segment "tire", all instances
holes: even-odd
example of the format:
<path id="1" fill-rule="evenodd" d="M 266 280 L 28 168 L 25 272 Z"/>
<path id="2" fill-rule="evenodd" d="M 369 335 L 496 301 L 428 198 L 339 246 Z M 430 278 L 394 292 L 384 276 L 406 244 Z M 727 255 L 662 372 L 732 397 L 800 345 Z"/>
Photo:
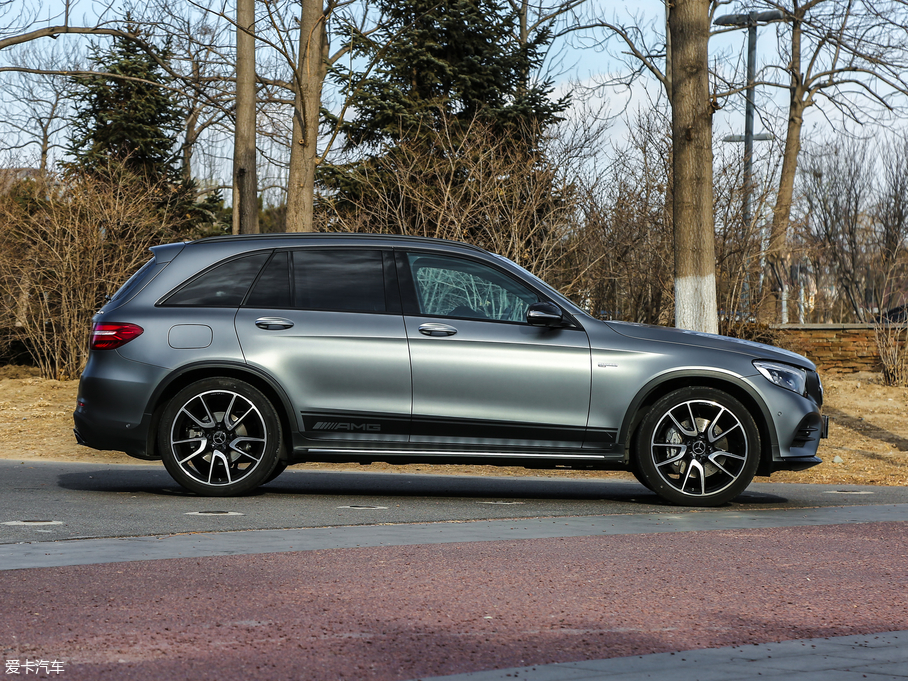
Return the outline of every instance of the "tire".
<path id="1" fill-rule="evenodd" d="M 286 463 L 279 461 L 271 473 L 265 481 L 265 483 L 271 482 L 279 476 L 285 471 L 288 466 Z"/>
<path id="2" fill-rule="evenodd" d="M 653 491 L 648 480 L 643 475 L 640 469 L 639 462 L 639 457 L 635 456 L 632 456 L 630 462 L 630 471 L 638 482 L 645 487 L 651 492 Z"/>
<path id="3" fill-rule="evenodd" d="M 634 467 L 642 478 L 643 483 L 662 498 L 676 505 L 693 506 L 719 506 L 738 496 L 751 482 L 758 466 L 761 450 L 759 432 L 752 416 L 736 398 L 716 388 L 691 387 L 674 391 L 660 398 L 651 408 L 643 419 L 636 434 Z"/>
<path id="4" fill-rule="evenodd" d="M 167 470 L 182 487 L 204 496 L 233 496 L 249 492 L 269 480 L 278 464 L 282 440 L 281 424 L 273 405 L 258 389 L 241 380 L 225 378 L 211 378 L 195 382 L 177 393 L 165 407 L 158 429 L 159 452 Z"/>

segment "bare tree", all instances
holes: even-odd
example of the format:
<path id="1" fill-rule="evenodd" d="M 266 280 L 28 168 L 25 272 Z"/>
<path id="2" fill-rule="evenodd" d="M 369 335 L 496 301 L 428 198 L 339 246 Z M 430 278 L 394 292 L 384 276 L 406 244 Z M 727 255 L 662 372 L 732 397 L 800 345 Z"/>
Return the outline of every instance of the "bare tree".
<path id="1" fill-rule="evenodd" d="M 148 258 L 147 247 L 174 238 L 174 216 L 160 213 L 155 197 L 161 189 L 127 172 L 121 164 L 113 163 L 105 171 L 107 176 L 70 174 L 65 179 L 48 175 L 20 185 L 13 194 L 3 194 L 0 202 L 0 326 L 24 344 L 45 378 L 70 379 L 78 376 L 86 362 L 92 315 L 137 267 Z"/>
<path id="2" fill-rule="evenodd" d="M 317 149 L 322 92 L 329 65 L 327 26 L 328 19 L 338 3 L 332 0 L 326 3 L 321 0 L 302 0 L 298 46 L 298 55 L 293 74 L 294 99 L 287 201 L 287 230 L 291 232 L 313 231 L 313 227 L 316 167 L 321 159 Z"/>
<path id="3" fill-rule="evenodd" d="M 57 14 L 43 19 L 40 12 L 44 9 L 40 3 L 24 3 L 17 0 L 0 0 L 0 52 L 7 49 L 47 38 L 56 39 L 64 35 L 95 36 L 108 36 L 135 39 L 139 37 L 122 30 L 119 26 L 122 16 L 111 16 L 112 3 L 104 7 L 94 23 L 83 25 L 75 25 L 70 21 L 78 0 L 64 0 Z M 29 71 L 30 69 L 14 65 L 0 67 L 0 71 Z"/>
<path id="4" fill-rule="evenodd" d="M 895 110 L 905 104 L 899 99 L 908 94 L 908 5 L 901 0 L 764 0 L 756 5 L 779 10 L 785 18 L 779 25 L 779 51 L 783 61 L 776 69 L 785 75 L 781 81 L 766 80 L 767 84 L 786 88 L 790 92 L 783 158 L 773 216 L 768 255 L 778 277 L 785 276 L 781 263 L 785 254 L 805 111 L 824 100 L 845 118 L 863 123 L 871 118 L 873 109 Z M 748 10 L 755 10 L 754 3 L 748 3 Z M 774 317 L 775 310 L 768 310 L 769 316 Z"/>
<path id="5" fill-rule="evenodd" d="M 420 131 L 422 136 L 405 139 L 384 154 L 383 161 L 394 172 L 374 172 L 369 163 L 357 167 L 358 179 L 368 190 L 352 209 L 334 210 L 330 197 L 325 197 L 320 228 L 335 231 L 360 231 L 426 236 L 471 242 L 503 255 L 543 277 L 561 270 L 567 252 L 573 247 L 570 239 L 577 210 L 575 190 L 556 165 L 548 161 L 542 153 L 519 148 L 499 136 L 478 118 L 465 129 L 452 121 L 438 129 Z"/>
<path id="6" fill-rule="evenodd" d="M 10 74 L 0 81 L 0 90 L 4 95 L 3 125 L 19 134 L 15 140 L 7 139 L 0 146 L 9 153 L 31 149 L 36 150 L 37 168 L 42 174 L 50 170 L 51 154 L 54 149 L 60 146 L 59 135 L 67 126 L 66 116 L 68 111 L 71 86 L 63 76 L 48 74 L 28 74 L 19 72 Z M 49 69 L 67 58 L 54 53 L 49 53 L 34 46 L 28 46 L 15 56 L 14 63 L 24 66 L 28 64 Z"/>
<path id="7" fill-rule="evenodd" d="M 843 293 L 856 321 L 867 321 L 868 311 L 874 304 L 872 287 L 868 277 L 875 257 L 873 226 L 870 217 L 872 198 L 871 176 L 868 172 L 868 146 L 860 141 L 819 147 L 808 159 L 802 175 L 806 213 L 803 219 L 805 226 L 817 245 L 816 254 L 829 269 L 835 286 Z"/>
<path id="8" fill-rule="evenodd" d="M 588 23 L 586 27 L 605 29 L 607 41 L 617 41 L 632 67 L 628 76 L 613 80 L 611 84 L 628 84 L 646 71 L 661 84 L 672 107 L 672 176 L 671 195 L 675 249 L 675 324 L 679 327 L 714 333 L 718 331 L 715 280 L 715 256 L 712 187 L 712 116 L 715 106 L 709 84 L 708 44 L 714 3 L 709 0 L 676 0 L 666 4 L 667 29 L 663 42 L 650 42 L 650 36 L 659 32 L 649 30 L 639 15 L 626 22 L 598 17 Z"/>
<path id="9" fill-rule="evenodd" d="M 714 104 L 710 96 L 708 53 L 708 41 L 710 33 L 710 0 L 676 0 L 669 15 L 672 52 L 671 56 L 673 76 L 671 83 L 673 175 L 672 197 L 675 255 L 675 322 L 677 327 L 718 334 L 715 270 L 715 236 L 713 206 L 713 182 L 712 119 Z"/>
<path id="10" fill-rule="evenodd" d="M 236 47 L 236 117 L 234 143 L 233 186 L 233 233 L 258 233 L 258 188 L 256 162 L 256 137 L 255 32 L 255 0 L 237 0 Z"/>
<path id="11" fill-rule="evenodd" d="M 900 256 L 904 256 L 908 238 L 908 136 L 891 144 L 883 142 L 879 151 L 879 156 L 882 168 L 881 188 L 875 215 L 880 231 L 881 244 L 880 255 L 882 269 L 888 272 L 897 265 Z"/>
<path id="12" fill-rule="evenodd" d="M 570 253 L 570 275 L 563 287 L 594 316 L 652 324 L 670 324 L 674 317 L 672 211 L 665 192 L 671 181 L 671 149 L 670 118 L 666 111 L 658 109 L 645 115 L 639 114 L 629 123 L 626 139 L 609 152 L 609 164 L 601 171 L 572 174 L 580 195 L 578 203 L 578 222 L 573 237 L 577 243 Z M 594 149 L 591 143 L 599 136 L 594 129 L 566 130 L 569 137 Z M 584 152 L 581 148 L 569 150 L 582 158 Z"/>

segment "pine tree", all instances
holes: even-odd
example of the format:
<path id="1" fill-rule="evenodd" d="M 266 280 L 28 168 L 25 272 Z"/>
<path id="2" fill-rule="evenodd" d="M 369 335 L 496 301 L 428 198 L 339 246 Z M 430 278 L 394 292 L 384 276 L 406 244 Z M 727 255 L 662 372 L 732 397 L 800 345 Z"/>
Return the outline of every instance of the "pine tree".
<path id="1" fill-rule="evenodd" d="M 325 118 L 343 134 L 343 149 L 352 159 L 349 163 L 323 166 L 318 175 L 321 187 L 329 193 L 334 210 L 350 210 L 354 203 L 361 202 L 371 189 L 362 182 L 363 176 L 395 172 L 401 147 L 408 146 L 407 155 L 413 155 L 413 145 L 423 144 L 455 163 L 450 153 L 458 138 L 477 128 L 513 143 L 515 148 L 529 155 L 539 153 L 544 131 L 567 106 L 567 100 L 551 101 L 551 82 L 532 83 L 529 76 L 540 61 L 539 52 L 550 37 L 542 32 L 535 42 L 521 48 L 513 39 L 513 19 L 496 0 L 454 0 L 440 4 L 432 0 L 381 0 L 377 3 L 386 21 L 381 31 L 369 36 L 349 35 L 357 62 L 372 65 L 363 71 L 334 71 L 332 76 L 339 84 L 354 114 L 351 120 L 340 123 L 328 114 Z M 441 132 L 454 143 L 442 149 L 435 141 Z"/>
<path id="2" fill-rule="evenodd" d="M 72 121 L 68 151 L 73 160 L 63 165 L 67 171 L 106 177 L 112 164 L 121 164 L 128 171 L 145 181 L 156 186 L 159 206 L 178 221 L 186 235 L 222 232 L 225 228 L 219 215 L 222 200 L 218 192 L 208 193 L 200 203 L 196 201 L 197 183 L 181 171 L 178 139 L 183 127 L 184 113 L 176 94 L 167 87 L 170 82 L 158 60 L 168 60 L 167 47 L 154 56 L 136 42 L 125 37 L 116 37 L 107 48 L 93 46 L 90 60 L 93 71 L 108 74 L 74 78 L 76 113 Z M 126 17 L 124 33 L 141 35 L 140 30 Z"/>
<path id="3" fill-rule="evenodd" d="M 549 124 L 564 105 L 547 99 L 548 83 L 533 87 L 527 83 L 527 75 L 537 60 L 538 43 L 521 50 L 511 39 L 512 20 L 494 0 L 457 0 L 440 4 L 429 0 L 411 0 L 404 2 L 381 0 L 380 5 L 387 22 L 381 33 L 366 40 L 353 38 L 358 56 L 377 63 L 372 75 L 346 73 L 341 75 L 350 101 L 358 116 L 343 127 L 348 147 L 370 145 L 399 138 L 402 132 L 428 127 L 436 129 L 443 119 L 453 118 L 468 122 L 481 115 L 486 122 Z"/>
<path id="4" fill-rule="evenodd" d="M 77 112 L 73 121 L 68 151 L 74 159 L 73 167 L 90 171 L 104 166 L 111 159 L 122 161 L 128 168 L 152 181 L 176 182 L 178 178 L 176 144 L 182 121 L 180 105 L 172 92 L 164 87 L 169 83 L 158 62 L 135 42 L 123 37 L 116 37 L 106 51 L 96 46 L 92 49 L 91 64 L 93 70 L 110 74 L 75 78 Z M 126 32 L 135 33 L 137 28 L 127 23 Z"/>

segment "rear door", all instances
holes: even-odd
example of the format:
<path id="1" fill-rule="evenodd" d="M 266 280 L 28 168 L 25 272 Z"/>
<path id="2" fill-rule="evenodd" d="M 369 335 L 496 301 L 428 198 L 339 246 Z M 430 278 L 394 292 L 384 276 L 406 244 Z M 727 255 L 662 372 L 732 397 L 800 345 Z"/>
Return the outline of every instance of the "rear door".
<path id="1" fill-rule="evenodd" d="M 410 361 L 391 251 L 372 249 L 334 247 L 277 251 L 257 279 L 236 317 L 236 330 L 247 362 L 266 371 L 280 381 L 296 407 L 300 430 L 314 445 L 339 441 L 404 442 L 408 439 L 411 403 Z"/>
<path id="2" fill-rule="evenodd" d="M 591 357 L 587 334 L 579 327 L 555 329 L 534 327 L 526 323 L 527 306 L 542 299 L 534 289 L 506 272 L 480 260 L 428 252 L 411 251 L 397 255 L 412 368 L 413 406 L 412 443 L 444 443 L 472 448 L 581 448 L 584 437 L 590 405 Z"/>

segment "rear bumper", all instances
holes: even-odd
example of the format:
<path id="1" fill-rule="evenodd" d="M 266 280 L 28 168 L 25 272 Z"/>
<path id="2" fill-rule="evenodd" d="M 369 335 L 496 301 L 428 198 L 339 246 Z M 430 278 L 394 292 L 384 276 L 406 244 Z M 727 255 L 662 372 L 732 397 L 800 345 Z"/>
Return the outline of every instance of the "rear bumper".
<path id="1" fill-rule="evenodd" d="M 121 451 L 136 458 L 145 459 L 157 458 L 148 449 L 151 415 L 145 411 L 149 408 L 152 387 L 157 385 L 165 369 L 128 360 L 118 355 L 117 351 L 93 352 L 80 381 L 77 405 L 73 414 L 75 438 L 79 444 L 99 450 Z"/>
<path id="2" fill-rule="evenodd" d="M 141 422 L 136 426 L 130 423 L 125 423 L 108 419 L 98 420 L 79 412 L 78 407 L 73 416 L 75 427 L 73 431 L 78 444 L 99 450 L 121 451 L 133 457 L 143 459 L 152 459 L 157 458 L 147 452 L 148 432 L 148 426 Z"/>

